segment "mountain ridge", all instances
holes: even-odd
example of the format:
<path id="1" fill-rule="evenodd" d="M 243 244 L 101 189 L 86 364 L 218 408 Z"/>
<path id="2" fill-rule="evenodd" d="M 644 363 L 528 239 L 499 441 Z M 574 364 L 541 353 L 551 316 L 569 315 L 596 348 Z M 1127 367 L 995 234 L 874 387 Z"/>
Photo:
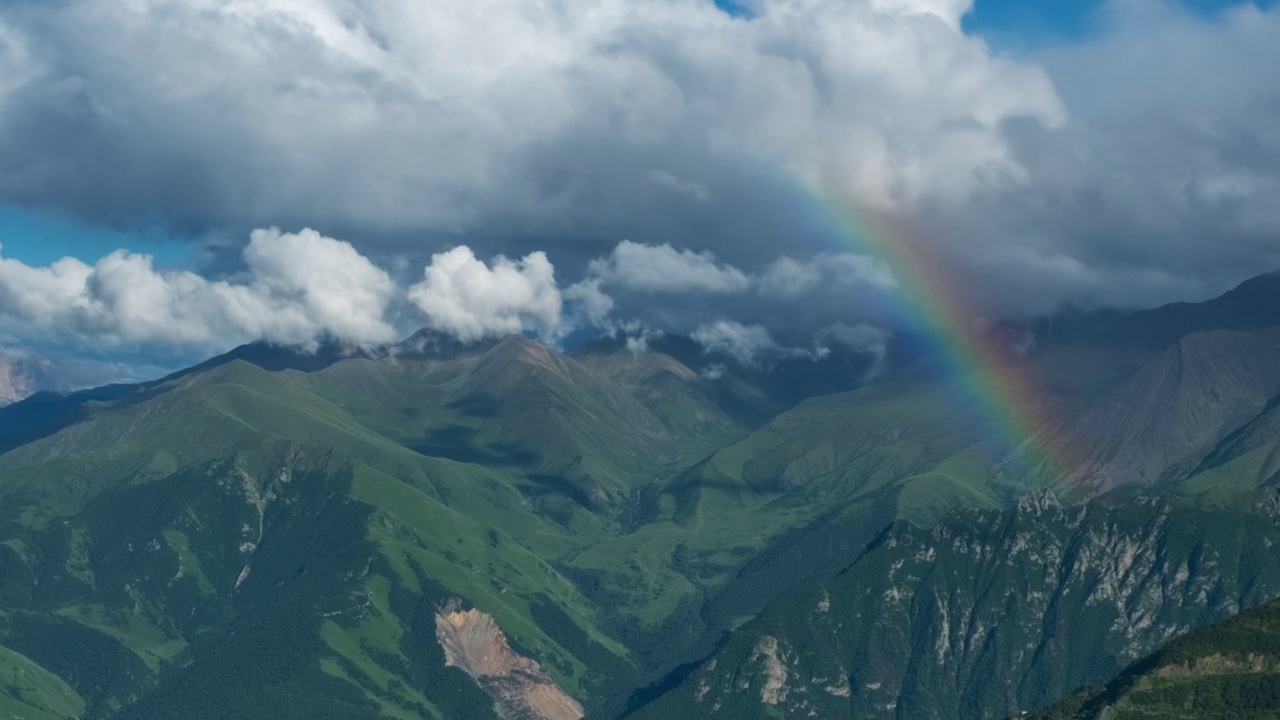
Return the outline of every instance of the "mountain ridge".
<path id="1" fill-rule="evenodd" d="M 487 616 L 515 654 L 530 661 L 589 717 L 703 716 L 713 706 L 743 718 L 795 711 L 897 717 L 987 717 L 1043 706 L 1087 683 L 1101 683 L 1179 633 L 1280 595 L 1280 570 L 1271 556 L 1280 472 L 1279 327 L 1194 328 L 1162 347 L 1100 342 L 1114 330 L 1105 323 L 1078 345 L 1059 340 L 1012 362 L 1051 388 L 1064 432 L 1083 439 L 1082 479 L 1018 470 L 1019 447 L 940 372 L 888 371 L 869 380 L 838 364 L 810 384 L 789 386 L 788 370 L 730 364 L 683 338 L 651 339 L 644 348 L 615 339 L 563 352 L 518 335 L 466 346 L 428 330 L 380 351 L 334 345 L 306 352 L 250 345 L 154 382 L 30 398 L 0 410 L 0 667 L 27 668 L 41 685 L 0 687 L 0 703 L 56 717 L 146 718 L 200 710 L 196 717 L 491 717 L 504 689 L 449 664 L 435 620 L 445 606 Z M 1164 331 L 1223 311 L 1176 307 Z M 1270 279 L 1222 306 L 1271 293 Z M 836 379 L 852 387 L 812 394 Z"/>

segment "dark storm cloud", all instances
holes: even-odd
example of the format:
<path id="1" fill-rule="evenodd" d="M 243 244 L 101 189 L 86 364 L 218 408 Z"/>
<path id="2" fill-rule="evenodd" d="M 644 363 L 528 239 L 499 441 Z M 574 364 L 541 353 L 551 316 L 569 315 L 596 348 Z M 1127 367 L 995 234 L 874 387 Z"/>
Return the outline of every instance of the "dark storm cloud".
<path id="1" fill-rule="evenodd" d="M 1280 268 L 1280 111 L 1280 87 L 1268 69 L 1280 65 L 1280 10 L 1263 11 L 1248 3 L 1209 20 L 1157 1 L 1111 3 L 1104 34 L 1087 43 L 1050 51 L 1037 58 L 1048 71 L 1070 115 L 1067 124 L 1053 131 L 1026 121 L 1010 121 L 1005 133 L 1028 179 L 1019 189 L 975 194 L 966 205 L 938 213 L 960 228 L 971 250 L 965 259 L 972 272 L 1002 279 L 994 299 L 997 307 L 1023 306 L 1041 313 L 1063 304 L 1140 306 L 1212 296 L 1251 276 Z"/>

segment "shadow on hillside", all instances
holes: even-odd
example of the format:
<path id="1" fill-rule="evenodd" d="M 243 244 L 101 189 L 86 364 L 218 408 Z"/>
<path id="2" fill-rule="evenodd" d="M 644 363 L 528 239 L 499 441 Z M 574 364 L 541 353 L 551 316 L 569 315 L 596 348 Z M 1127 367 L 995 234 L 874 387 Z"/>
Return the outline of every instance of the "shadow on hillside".
<path id="1" fill-rule="evenodd" d="M 458 411 L 468 416 L 478 418 L 492 418 L 498 415 L 500 408 L 500 404 L 496 397 L 490 393 L 484 392 L 473 393 L 447 404 L 446 408 Z"/>
<path id="2" fill-rule="evenodd" d="M 423 455 L 482 465 L 504 467 L 517 467 L 533 465 L 540 460 L 540 455 L 535 452 L 504 444 L 483 444 L 476 442 L 477 429 L 455 424 L 433 430 L 425 438 L 402 441 L 403 445 Z"/>
<path id="3" fill-rule="evenodd" d="M 526 476 L 534 485 L 523 485 L 519 488 L 523 494 L 532 498 L 542 497 L 548 495 L 560 495 L 568 498 L 585 509 L 593 512 L 597 510 L 597 504 L 589 495 L 586 490 L 567 477 L 547 474 L 531 474 Z"/>

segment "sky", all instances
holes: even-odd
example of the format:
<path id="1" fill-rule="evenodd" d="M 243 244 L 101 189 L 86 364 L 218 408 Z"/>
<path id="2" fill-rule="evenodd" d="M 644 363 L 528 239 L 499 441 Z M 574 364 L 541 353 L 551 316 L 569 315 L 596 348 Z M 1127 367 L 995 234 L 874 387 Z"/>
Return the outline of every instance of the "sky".
<path id="1" fill-rule="evenodd" d="M 1280 264 L 1280 91 L 1268 68 L 1280 67 L 1280 11 L 1274 2 L 1235 3 L 1218 0 L 688 0 L 443 0 L 427 4 L 409 0 L 13 0 L 0 5 L 0 353 L 35 353 L 76 363 L 79 384 L 159 373 L 257 339 L 305 346 L 330 337 L 375 346 L 429 325 L 466 340 L 522 331 L 559 345 L 598 334 L 683 333 L 752 362 L 773 354 L 819 354 L 838 341 L 875 353 L 920 289 L 901 259 L 928 256 L 985 320 L 1102 307 L 1135 308 L 1210 297 Z"/>
<path id="2" fill-rule="evenodd" d="M 1107 4 L 1102 0 L 1040 0 L 1031 2 L 1015 0 L 978 0 L 962 19 L 962 27 L 966 33 L 981 35 L 998 48 L 1006 51 L 1033 52 L 1051 44 L 1085 40 L 1106 29 Z M 1183 0 L 1177 4 L 1184 10 L 1204 18 L 1211 18 L 1239 4 L 1238 0 Z M 1275 0 L 1252 3 L 1261 9 L 1275 6 Z"/>

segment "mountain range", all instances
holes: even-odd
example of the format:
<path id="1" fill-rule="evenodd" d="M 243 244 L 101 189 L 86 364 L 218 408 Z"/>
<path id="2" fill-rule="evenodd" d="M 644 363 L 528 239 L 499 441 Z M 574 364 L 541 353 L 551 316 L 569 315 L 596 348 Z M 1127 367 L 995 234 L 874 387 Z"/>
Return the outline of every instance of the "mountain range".
<path id="1" fill-rule="evenodd" d="M 1094 717 L 1106 706 L 1199 702 L 1236 670 L 1271 672 L 1266 648 L 1217 657 L 1205 638 L 1237 636 L 1224 622 L 1272 622 L 1260 607 L 1280 591 L 1280 276 L 1268 274 L 1212 301 L 1134 312 L 1083 313 L 992 328 L 1020 348 L 1000 361 L 1044 390 L 1046 432 L 1015 441 L 929 352 L 890 352 L 888 365 L 852 350 L 752 367 L 674 336 L 639 344 L 604 338 L 563 352 L 517 334 L 467 345 L 427 329 L 389 348 L 324 345 L 312 353 L 254 343 L 155 382 L 31 396 L 0 409 L 0 715 L 17 718 L 560 718 L 809 717 L 987 718 L 1037 711 L 1048 717 Z"/>

